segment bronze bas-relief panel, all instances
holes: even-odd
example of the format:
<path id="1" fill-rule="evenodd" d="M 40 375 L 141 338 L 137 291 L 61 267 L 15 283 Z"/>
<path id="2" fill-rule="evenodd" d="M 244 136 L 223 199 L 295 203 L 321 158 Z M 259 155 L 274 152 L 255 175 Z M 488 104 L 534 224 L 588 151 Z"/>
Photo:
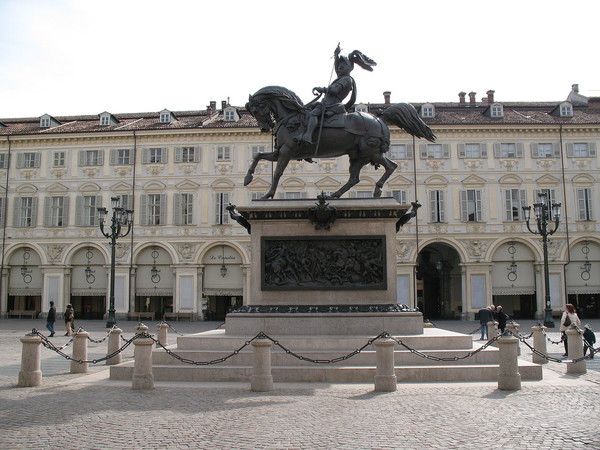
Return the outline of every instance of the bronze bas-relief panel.
<path id="1" fill-rule="evenodd" d="M 358 236 L 341 236 L 338 237 L 263 237 L 261 241 L 261 284 L 262 290 L 274 291 L 279 290 L 387 290 L 386 245 L 385 236 L 362 237 Z"/>

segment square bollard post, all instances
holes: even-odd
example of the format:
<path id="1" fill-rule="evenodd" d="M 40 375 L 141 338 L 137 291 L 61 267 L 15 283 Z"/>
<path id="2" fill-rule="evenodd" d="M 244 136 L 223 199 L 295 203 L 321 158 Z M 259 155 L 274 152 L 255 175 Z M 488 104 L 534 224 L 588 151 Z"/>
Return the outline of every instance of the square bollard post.
<path id="1" fill-rule="evenodd" d="M 573 360 L 583 358 L 583 341 L 582 334 L 575 328 L 572 327 L 566 330 L 568 351 L 568 359 Z M 585 359 L 575 363 L 567 361 L 567 373 L 584 374 L 587 372 L 586 363 Z"/>
<path id="2" fill-rule="evenodd" d="M 538 364 L 548 364 L 547 355 L 547 343 L 546 338 L 544 334 L 546 327 L 540 325 L 532 327 L 533 337 L 533 343 L 534 349 L 545 356 L 538 355 L 537 353 L 533 353 L 532 362 Z"/>
<path id="3" fill-rule="evenodd" d="M 516 338 L 511 336 L 503 336 L 496 341 L 499 347 L 499 364 L 498 385 L 498 389 L 503 390 L 521 390 L 521 376 L 518 370 L 518 362 L 517 349 L 520 341 Z"/>
<path id="4" fill-rule="evenodd" d="M 495 338 L 498 334 L 497 322 L 493 321 L 488 321 L 487 324 L 488 336 L 488 340 Z"/>
<path id="5" fill-rule="evenodd" d="M 376 350 L 376 374 L 374 378 L 374 390 L 377 392 L 392 392 L 397 390 L 397 378 L 395 374 L 394 349 L 395 341 L 392 339 L 379 339 L 374 342 Z"/>
<path id="6" fill-rule="evenodd" d="M 256 339 L 251 342 L 253 349 L 253 373 L 251 377 L 251 390 L 257 392 L 265 392 L 273 390 L 273 378 L 271 372 L 271 353 L 272 341 L 268 339 Z"/>
<path id="7" fill-rule="evenodd" d="M 155 342 L 149 338 L 139 338 L 134 341 L 134 370 L 132 378 L 132 389 L 137 390 L 148 390 L 154 388 L 154 380 L 152 368 L 152 346 Z"/>
<path id="8" fill-rule="evenodd" d="M 88 347 L 87 345 L 88 341 L 89 333 L 83 331 L 79 331 L 74 338 L 73 345 L 72 355 L 72 359 L 70 365 L 70 373 L 87 373 L 89 368 L 89 363 L 82 363 L 76 362 L 82 360 L 87 360 L 88 351 Z"/>
<path id="9" fill-rule="evenodd" d="M 156 325 L 158 330 L 157 333 L 157 341 L 156 347 L 159 347 L 159 342 L 162 346 L 167 347 L 168 345 L 168 331 L 169 325 L 165 323 L 160 323 Z"/>
<path id="10" fill-rule="evenodd" d="M 42 383 L 41 358 L 41 345 L 42 339 L 38 336 L 26 336 L 21 338 L 22 348 L 21 369 L 18 376 L 18 386 L 23 387 L 31 387 L 40 386 Z"/>
<path id="11" fill-rule="evenodd" d="M 107 357 L 120 349 L 120 345 L 122 330 L 116 327 L 111 330 L 108 340 L 108 344 Z M 111 357 L 106 360 L 106 365 L 116 365 L 122 363 L 122 355 L 119 351 L 115 356 Z"/>

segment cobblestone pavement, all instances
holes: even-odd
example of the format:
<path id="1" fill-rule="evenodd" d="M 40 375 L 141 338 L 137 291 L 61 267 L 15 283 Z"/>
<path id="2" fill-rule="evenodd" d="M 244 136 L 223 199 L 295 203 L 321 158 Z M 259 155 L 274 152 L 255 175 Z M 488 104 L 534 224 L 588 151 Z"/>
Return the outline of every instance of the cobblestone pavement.
<path id="1" fill-rule="evenodd" d="M 566 375 L 565 364 L 551 363 L 544 366 L 544 381 L 524 382 L 520 391 L 499 391 L 496 383 L 422 383 L 399 384 L 396 393 L 374 393 L 372 384 L 276 384 L 273 392 L 257 393 L 249 391 L 249 383 L 155 383 L 155 390 L 133 391 L 130 382 L 108 381 L 106 366 L 91 366 L 89 374 L 68 374 L 69 363 L 58 359 L 42 348 L 44 385 L 36 388 L 17 388 L 16 384 L 20 363 L 20 338 L 34 326 L 43 329 L 41 321 L 2 319 L 0 323 L 0 341 L 3 357 L 0 363 L 0 448 L 64 448 L 109 449 L 130 448 L 307 449 L 320 448 L 351 449 L 494 448 L 535 449 L 600 448 L 599 418 L 600 408 L 600 372 L 589 367 L 586 375 Z M 215 328 L 217 323 L 172 323 L 180 332 L 189 333 Z M 452 322 L 436 323 L 442 328 L 468 333 L 478 326 L 475 322 Z M 82 325 L 96 340 L 105 333 L 104 323 L 90 322 Z M 126 337 L 133 336 L 135 323 L 119 323 Z M 92 351 L 90 343 L 90 358 L 106 352 L 105 344 Z M 549 344 L 549 353 L 559 357 L 563 348 Z M 551 330 L 548 337 L 558 340 L 558 331 Z M 55 345 L 66 342 L 67 338 L 60 336 Z M 529 324 L 522 324 L 521 331 L 526 334 Z M 524 351 L 521 357 L 528 359 L 531 354 Z M 595 331 L 600 321 L 592 321 Z"/>

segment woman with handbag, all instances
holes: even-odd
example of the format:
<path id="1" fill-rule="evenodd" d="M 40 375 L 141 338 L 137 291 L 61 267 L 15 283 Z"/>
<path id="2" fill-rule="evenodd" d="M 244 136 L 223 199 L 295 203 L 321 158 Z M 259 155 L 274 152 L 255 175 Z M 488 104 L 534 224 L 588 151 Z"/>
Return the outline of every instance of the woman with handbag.
<path id="1" fill-rule="evenodd" d="M 573 326 L 580 327 L 581 323 L 576 312 L 575 307 L 571 304 L 566 304 L 565 307 L 566 308 L 562 315 L 560 325 L 561 336 L 561 340 L 563 340 L 565 352 L 563 356 L 568 356 L 568 348 L 566 330 Z"/>

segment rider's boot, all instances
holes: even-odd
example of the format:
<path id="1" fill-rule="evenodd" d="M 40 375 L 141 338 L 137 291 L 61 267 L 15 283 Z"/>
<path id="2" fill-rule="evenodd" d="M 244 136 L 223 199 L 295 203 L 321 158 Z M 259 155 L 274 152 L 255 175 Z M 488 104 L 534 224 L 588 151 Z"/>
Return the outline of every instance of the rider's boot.
<path id="1" fill-rule="evenodd" d="M 299 141 L 300 144 L 314 144 L 312 137 L 316 128 L 318 124 L 318 116 L 310 116 L 306 129 Z"/>

